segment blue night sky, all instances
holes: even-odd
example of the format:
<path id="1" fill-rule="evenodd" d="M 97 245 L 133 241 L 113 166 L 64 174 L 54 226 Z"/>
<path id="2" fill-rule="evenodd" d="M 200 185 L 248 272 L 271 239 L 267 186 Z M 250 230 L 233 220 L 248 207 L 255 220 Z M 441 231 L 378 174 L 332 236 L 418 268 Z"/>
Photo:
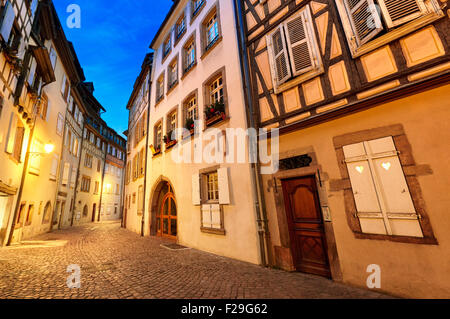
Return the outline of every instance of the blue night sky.
<path id="1" fill-rule="evenodd" d="M 127 129 L 128 115 L 126 105 L 131 94 L 134 82 L 140 71 L 141 65 L 146 54 L 150 51 L 149 46 L 159 27 L 173 2 L 168 0 L 53 0 L 65 31 L 67 39 L 73 43 L 86 77 L 86 81 L 94 82 L 95 90 L 94 94 L 107 111 L 101 116 L 108 124 L 120 134 Z M 81 29 L 71 29 L 67 27 L 66 21 L 70 14 L 65 11 L 69 4 L 78 4 L 81 9 Z"/>

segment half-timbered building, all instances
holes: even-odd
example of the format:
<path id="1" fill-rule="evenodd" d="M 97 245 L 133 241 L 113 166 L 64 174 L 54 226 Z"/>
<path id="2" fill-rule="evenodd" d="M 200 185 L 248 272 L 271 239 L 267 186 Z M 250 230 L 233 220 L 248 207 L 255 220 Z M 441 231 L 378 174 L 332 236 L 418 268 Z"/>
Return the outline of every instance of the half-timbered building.
<path id="1" fill-rule="evenodd" d="M 302 0 L 235 0 L 235 7 L 242 29 L 242 61 L 245 80 L 249 83 L 248 106 L 254 110 L 254 119 L 260 128 L 276 128 L 280 130 L 279 170 L 275 174 L 262 176 L 270 239 L 269 254 L 272 266 L 321 275 L 365 288 L 370 269 L 381 269 L 381 289 L 397 295 L 419 297 L 446 297 L 450 291 L 448 272 L 450 236 L 447 204 L 449 171 L 448 163 L 450 132 L 448 128 L 450 92 L 449 79 L 449 10 L 447 1 L 439 0 Z"/>

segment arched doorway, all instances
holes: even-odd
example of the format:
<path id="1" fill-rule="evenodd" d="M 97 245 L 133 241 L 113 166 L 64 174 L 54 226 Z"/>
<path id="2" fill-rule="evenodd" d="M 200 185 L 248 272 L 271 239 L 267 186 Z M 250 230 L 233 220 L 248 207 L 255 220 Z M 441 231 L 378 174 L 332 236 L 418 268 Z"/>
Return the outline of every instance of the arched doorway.
<path id="1" fill-rule="evenodd" d="M 154 235 L 167 238 L 176 239 L 178 227 L 177 222 L 177 208 L 175 196 L 171 184 L 165 180 L 159 183 L 154 192 L 152 206 L 152 224 L 151 234 Z"/>

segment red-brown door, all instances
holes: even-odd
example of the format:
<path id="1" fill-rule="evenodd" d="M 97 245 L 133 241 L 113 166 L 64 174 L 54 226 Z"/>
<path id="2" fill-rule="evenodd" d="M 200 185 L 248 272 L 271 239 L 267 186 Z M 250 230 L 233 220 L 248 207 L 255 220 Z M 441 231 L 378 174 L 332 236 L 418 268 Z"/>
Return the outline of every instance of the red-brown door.
<path id="1" fill-rule="evenodd" d="M 327 254 L 326 241 L 324 229 L 324 224 L 320 208 L 320 204 L 317 191 L 315 176 L 310 176 L 295 179 L 283 180 L 282 184 L 288 223 L 292 253 L 295 267 L 298 271 L 313 274 L 324 276 L 330 278 L 331 276 Z"/>

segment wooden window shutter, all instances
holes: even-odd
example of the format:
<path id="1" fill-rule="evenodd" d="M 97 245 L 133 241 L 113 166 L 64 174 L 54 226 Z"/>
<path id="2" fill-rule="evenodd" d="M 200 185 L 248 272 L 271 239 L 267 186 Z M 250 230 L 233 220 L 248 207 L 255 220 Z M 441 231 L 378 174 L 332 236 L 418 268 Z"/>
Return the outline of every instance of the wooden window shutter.
<path id="1" fill-rule="evenodd" d="M 65 73 L 63 76 L 61 91 L 61 92 L 64 96 L 66 90 L 65 85 L 66 87 L 66 78 L 67 80 Z"/>
<path id="2" fill-rule="evenodd" d="M 37 63 L 35 59 L 33 57 L 32 60 L 31 65 L 28 78 L 28 81 L 27 81 L 30 86 L 32 86 L 34 81 L 35 73 L 36 73 Z"/>
<path id="3" fill-rule="evenodd" d="M 200 187 L 200 175 L 198 174 L 193 174 L 192 177 L 192 201 L 193 205 L 198 206 L 201 204 Z"/>
<path id="4" fill-rule="evenodd" d="M 3 38 L 4 42 L 8 42 L 11 32 L 12 28 L 15 18 L 15 13 L 12 5 L 10 1 L 7 1 L 4 9 L 4 13 L 1 26 L 0 33 Z"/>
<path id="5" fill-rule="evenodd" d="M 274 85 L 276 87 L 287 81 L 292 75 L 291 70 L 289 66 L 286 43 L 282 26 L 279 26 L 274 32 L 267 36 L 267 42 L 268 46 L 269 58 L 271 66 L 272 74 Z"/>
<path id="6" fill-rule="evenodd" d="M 360 46 L 367 42 L 373 38 L 380 32 L 383 30 L 380 17 L 378 13 L 375 5 L 373 0 L 344 0 L 344 3 L 352 28 L 354 34 L 349 36 L 348 34 L 346 38 L 350 38 L 350 41 L 355 40 L 357 45 Z"/>
<path id="7" fill-rule="evenodd" d="M 25 128 L 23 127 L 17 127 L 15 137 L 14 149 L 13 156 L 15 158 L 19 161 L 21 161 L 22 153 L 23 141 L 25 132 Z"/>
<path id="8" fill-rule="evenodd" d="M 204 204 L 206 205 L 202 205 L 201 209 L 202 213 L 202 227 L 205 228 L 212 228 L 212 217 L 211 210 L 212 212 L 211 205 L 209 204 Z"/>
<path id="9" fill-rule="evenodd" d="M 307 72 L 317 67 L 320 62 L 320 55 L 314 33 L 313 32 L 312 19 L 309 11 L 309 7 L 306 8 L 284 23 L 292 70 L 294 76 Z"/>
<path id="10" fill-rule="evenodd" d="M 18 120 L 16 115 L 13 113 L 11 113 L 11 117 L 10 122 L 8 136 L 7 142 L 6 149 L 5 151 L 10 154 L 12 154 L 14 150 L 14 145 L 16 133 L 17 123 Z"/>
<path id="11" fill-rule="evenodd" d="M 219 197 L 219 204 L 224 205 L 229 205 L 230 203 L 229 185 L 228 176 L 228 168 L 221 168 L 217 171 L 218 175 L 218 179 Z"/>
<path id="12" fill-rule="evenodd" d="M 62 180 L 62 185 L 68 185 L 68 184 L 70 180 L 70 163 L 65 163 L 64 166 L 64 168 Z"/>
<path id="13" fill-rule="evenodd" d="M 396 0 L 379 0 L 379 4 L 384 17 L 387 24 L 389 28 L 395 27 L 402 24 L 410 21 L 422 15 L 427 13 L 427 9 L 423 1 L 424 0 L 404 0 L 400 1 Z"/>
<path id="14" fill-rule="evenodd" d="M 59 160 L 58 155 L 54 154 L 53 155 L 50 172 L 50 179 L 55 180 L 56 180 L 57 177 L 58 165 Z"/>

